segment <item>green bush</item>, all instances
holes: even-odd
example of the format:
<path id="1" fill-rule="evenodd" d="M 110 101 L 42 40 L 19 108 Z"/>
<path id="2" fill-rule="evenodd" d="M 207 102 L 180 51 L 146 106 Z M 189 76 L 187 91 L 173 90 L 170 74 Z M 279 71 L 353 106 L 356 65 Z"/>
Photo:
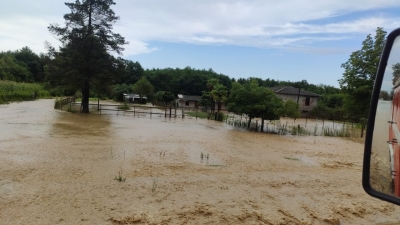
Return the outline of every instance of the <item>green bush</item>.
<path id="1" fill-rule="evenodd" d="M 216 114 L 216 121 L 223 121 L 225 117 L 225 115 L 221 112 L 217 113 Z"/>

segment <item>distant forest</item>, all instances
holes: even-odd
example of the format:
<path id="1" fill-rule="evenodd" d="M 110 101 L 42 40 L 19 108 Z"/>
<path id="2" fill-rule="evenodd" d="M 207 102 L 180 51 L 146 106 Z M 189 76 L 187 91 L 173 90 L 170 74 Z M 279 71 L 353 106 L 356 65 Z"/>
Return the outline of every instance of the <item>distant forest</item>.
<path id="1" fill-rule="evenodd" d="M 202 91 L 207 90 L 207 81 L 212 78 L 215 78 L 229 90 L 232 86 L 232 82 L 238 82 L 242 84 L 256 79 L 260 86 L 270 87 L 279 86 L 292 86 L 307 91 L 322 95 L 331 94 L 338 94 L 340 89 L 329 85 L 319 84 L 317 85 L 308 83 L 307 80 L 295 81 L 281 81 L 268 78 L 264 80 L 260 78 L 255 77 L 235 79 L 223 74 L 215 72 L 211 69 L 197 69 L 189 67 L 181 68 L 143 69 L 140 63 L 118 58 L 121 67 L 118 74 L 114 74 L 113 85 L 125 85 L 130 86 L 137 82 L 143 76 L 147 78 L 154 87 L 154 92 L 161 91 L 169 91 L 175 95 L 179 94 L 194 95 L 202 95 Z M 38 55 L 32 51 L 29 47 L 25 47 L 15 51 L 0 52 L 0 80 L 4 80 L 29 83 L 38 83 L 43 84 L 46 88 L 51 89 L 53 94 L 58 95 L 66 94 L 73 95 L 77 90 L 60 90 L 51 80 L 52 75 L 47 69 L 47 65 L 53 60 L 47 55 L 42 53 Z M 106 93 L 91 93 L 93 98 L 99 94 L 113 97 L 113 90 L 111 89 Z"/>

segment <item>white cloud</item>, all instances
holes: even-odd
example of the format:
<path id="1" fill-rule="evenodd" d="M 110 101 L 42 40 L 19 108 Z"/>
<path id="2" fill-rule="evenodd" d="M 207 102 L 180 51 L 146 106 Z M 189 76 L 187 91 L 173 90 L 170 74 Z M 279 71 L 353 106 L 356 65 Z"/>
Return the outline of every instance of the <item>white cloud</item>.
<path id="1" fill-rule="evenodd" d="M 17 16 L 12 18 L 4 19 L 0 20 L 0 26 L 2 31 L 0 35 L 0 50 L 4 51 L 9 50 L 14 50 L 19 49 L 25 46 L 30 47 L 33 51 L 38 52 L 44 52 L 44 41 L 49 39 L 53 39 L 53 43 L 57 42 L 49 33 L 47 29 L 48 23 L 44 20 L 39 18 L 27 16 Z"/>
<path id="2" fill-rule="evenodd" d="M 147 46 L 149 45 L 145 42 L 137 40 L 131 40 L 129 44 L 129 45 L 124 46 L 125 49 L 123 53 L 124 56 L 133 55 L 139 54 L 148 53 L 159 50 L 159 49 L 155 47 L 151 48 Z"/>
<path id="3" fill-rule="evenodd" d="M 377 26 L 384 27 L 387 31 L 400 26 L 400 17 L 395 17 L 384 13 L 386 8 L 400 7 L 400 1 L 396 0 L 342 0 L 322 1 L 296 0 L 277 1 L 273 0 L 204 0 L 200 1 L 172 0 L 167 1 L 157 0 L 118 0 L 114 10 L 122 19 L 115 25 L 115 31 L 124 36 L 131 45 L 125 47 L 125 56 L 156 51 L 158 47 L 149 47 L 147 43 L 151 41 L 180 42 L 198 44 L 221 44 L 274 48 L 305 50 L 319 52 L 311 47 L 313 43 L 350 38 L 354 35 L 365 35 L 374 32 Z M 62 15 L 69 10 L 62 2 L 51 0 L 42 0 L 41 5 L 33 1 L 25 4 L 23 0 L 17 0 L 12 2 L 0 3 L 0 51 L 14 50 L 27 45 L 37 52 L 44 52 L 43 42 L 47 40 L 57 46 L 57 41 L 48 33 L 47 26 L 51 23 L 56 22 L 63 23 Z M 350 15 L 354 12 L 380 9 L 382 13 L 360 18 L 348 16 L 346 21 L 332 22 L 331 19 L 339 15 Z M 322 52 L 329 52 L 332 50 L 322 49 Z M 322 19 L 328 22 L 315 22 Z"/>

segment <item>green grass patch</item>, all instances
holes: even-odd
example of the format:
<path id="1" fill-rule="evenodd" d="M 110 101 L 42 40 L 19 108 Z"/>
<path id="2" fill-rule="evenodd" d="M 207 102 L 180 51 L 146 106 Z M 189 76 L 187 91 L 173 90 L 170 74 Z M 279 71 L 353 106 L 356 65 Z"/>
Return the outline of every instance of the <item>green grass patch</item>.
<path id="1" fill-rule="evenodd" d="M 99 98 L 89 98 L 89 101 L 96 101 L 97 103 L 98 99 Z M 82 98 L 78 98 L 74 101 L 78 102 L 82 102 Z"/>
<path id="2" fill-rule="evenodd" d="M 20 101 L 31 100 L 37 98 L 46 98 L 50 97 L 50 93 L 46 90 L 44 89 L 42 85 L 34 83 L 19 83 L 12 81 L 6 81 L 0 80 L 0 104 L 2 104 L 14 101 Z"/>
<path id="3" fill-rule="evenodd" d="M 196 113 L 197 113 L 197 117 L 202 119 L 206 119 L 208 118 L 208 114 L 206 112 L 202 112 L 198 111 L 199 112 L 191 111 L 189 112 L 185 112 L 185 114 L 193 117 L 196 117 Z"/>
<path id="4" fill-rule="evenodd" d="M 206 119 L 208 118 L 208 114 L 207 112 L 197 111 L 199 112 L 193 111 L 189 111 L 191 112 L 185 112 L 185 114 L 193 117 L 196 117 L 197 114 L 197 118 Z M 221 112 L 218 114 L 217 115 L 217 120 L 220 121 L 224 121 L 226 119 L 226 115 Z M 211 114 L 209 118 L 212 120 L 214 120 L 215 119 L 215 115 L 213 114 Z"/>
<path id="5" fill-rule="evenodd" d="M 129 110 L 130 108 L 130 106 L 126 104 L 121 104 L 123 105 L 119 105 L 118 108 L 118 109 L 123 110 Z"/>

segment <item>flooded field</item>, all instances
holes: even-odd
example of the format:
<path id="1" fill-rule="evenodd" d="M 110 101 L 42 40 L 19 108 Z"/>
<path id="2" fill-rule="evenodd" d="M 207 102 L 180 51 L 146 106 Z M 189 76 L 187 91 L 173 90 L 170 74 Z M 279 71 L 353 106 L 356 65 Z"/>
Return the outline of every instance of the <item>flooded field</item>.
<path id="1" fill-rule="evenodd" d="M 361 188 L 361 173 L 363 144 L 349 139 L 309 136 L 282 136 L 264 133 L 250 132 L 233 127 L 225 123 L 191 118 L 137 117 L 126 115 L 92 115 L 74 114 L 53 109 L 54 99 L 0 105 L 0 224 L 385 224 L 399 220 L 400 208 L 368 196 Z"/>

